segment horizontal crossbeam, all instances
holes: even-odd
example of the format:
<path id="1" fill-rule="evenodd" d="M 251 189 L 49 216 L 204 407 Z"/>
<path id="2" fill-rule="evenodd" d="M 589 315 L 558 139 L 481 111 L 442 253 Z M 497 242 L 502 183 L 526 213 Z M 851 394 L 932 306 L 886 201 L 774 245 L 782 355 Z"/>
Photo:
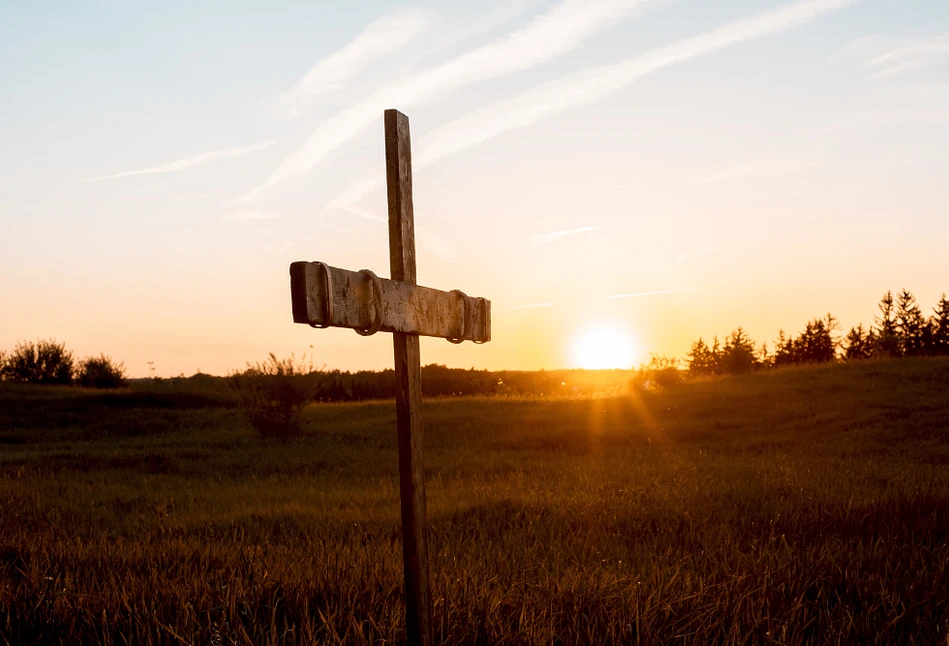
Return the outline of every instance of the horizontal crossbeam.
<path id="1" fill-rule="evenodd" d="M 318 262 L 293 262 L 290 267 L 292 312 L 294 322 L 321 327 L 345 327 L 370 332 L 376 331 L 397 332 L 444 338 L 456 341 L 469 340 L 480 343 L 490 341 L 490 301 L 482 298 L 469 297 L 457 290 L 449 292 L 377 277 L 372 272 L 344 270 Z"/>

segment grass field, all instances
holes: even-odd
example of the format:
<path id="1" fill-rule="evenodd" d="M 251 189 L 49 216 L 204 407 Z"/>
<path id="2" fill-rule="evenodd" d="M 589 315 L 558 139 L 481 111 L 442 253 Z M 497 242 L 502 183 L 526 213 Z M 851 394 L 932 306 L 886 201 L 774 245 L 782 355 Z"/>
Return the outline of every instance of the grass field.
<path id="1" fill-rule="evenodd" d="M 907 360 L 782 371 L 682 385 L 664 392 L 604 397 L 532 399 L 478 398 L 428 400 L 425 410 L 431 565 L 437 643 L 449 644 L 869 643 L 943 644 L 949 631 L 949 361 L 945 360 Z M 389 402 L 313 405 L 305 411 L 305 433 L 289 442 L 259 440 L 226 397 L 205 393 L 129 391 L 114 394 L 0 385 L 0 644 L 398 644 L 403 623 L 394 405 Z"/>

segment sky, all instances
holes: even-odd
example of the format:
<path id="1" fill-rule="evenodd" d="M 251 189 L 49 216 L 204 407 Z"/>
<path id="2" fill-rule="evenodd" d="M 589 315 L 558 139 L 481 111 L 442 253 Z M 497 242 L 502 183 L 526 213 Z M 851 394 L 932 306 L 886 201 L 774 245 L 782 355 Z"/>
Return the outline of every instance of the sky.
<path id="1" fill-rule="evenodd" d="M 229 373 L 268 356 L 309 355 L 317 368 L 376 371 L 393 365 L 390 334 L 362 337 L 347 329 L 317 330 L 291 321 L 288 266 L 301 259 L 389 276 L 382 111 L 396 107 L 411 122 L 419 284 L 492 300 L 492 342 L 483 345 L 422 338 L 422 363 L 495 370 L 583 367 L 591 359 L 590 338 L 611 339 L 610 363 L 629 368 L 655 353 L 683 357 L 696 338 L 723 337 L 740 325 L 760 344 L 831 311 L 845 327 L 871 323 L 882 293 L 908 287 L 928 313 L 949 284 L 949 3 L 939 0 L 509 0 L 502 2 L 328 2 L 172 1 L 155 3 L 37 1 L 0 3 L 0 351 L 23 341 L 56 338 L 81 358 L 104 353 L 123 363 L 131 377 Z"/>

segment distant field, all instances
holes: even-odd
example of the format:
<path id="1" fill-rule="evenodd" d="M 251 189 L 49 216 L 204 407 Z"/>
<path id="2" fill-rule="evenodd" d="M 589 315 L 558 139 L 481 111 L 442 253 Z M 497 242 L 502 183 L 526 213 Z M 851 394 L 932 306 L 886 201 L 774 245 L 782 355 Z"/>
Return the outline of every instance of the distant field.
<path id="1" fill-rule="evenodd" d="M 688 383 L 664 392 L 604 397 L 533 399 L 493 398 L 429 399 L 425 405 L 431 568 L 437 643 L 450 644 L 876 643 L 945 644 L 949 630 L 949 360 L 903 360 L 776 371 L 747 377 Z M 315 405 L 306 410 L 304 436 L 285 443 L 258 439 L 227 397 L 219 393 L 139 390 L 113 394 L 0 385 L 0 642 L 7 644 L 372 644 L 400 642 L 403 620 L 394 405 L 390 402 Z"/>

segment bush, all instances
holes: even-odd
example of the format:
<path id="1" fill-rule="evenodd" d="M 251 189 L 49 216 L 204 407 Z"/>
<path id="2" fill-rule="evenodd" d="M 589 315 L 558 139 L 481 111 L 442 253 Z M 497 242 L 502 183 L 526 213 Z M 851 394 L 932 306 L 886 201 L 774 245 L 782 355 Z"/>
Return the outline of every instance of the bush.
<path id="1" fill-rule="evenodd" d="M 682 375 L 679 369 L 679 359 L 662 355 L 651 354 L 649 363 L 639 367 L 630 383 L 632 389 L 645 390 L 661 390 L 673 387 L 682 381 Z"/>
<path id="2" fill-rule="evenodd" d="M 263 437 L 286 438 L 298 434 L 300 430 L 300 414 L 305 405 L 314 400 L 320 384 L 312 375 L 312 363 L 304 357 L 298 361 L 292 354 L 289 358 L 279 359 L 271 352 L 268 359 L 261 363 L 249 364 L 245 372 L 231 375 L 231 386 L 237 396 L 239 407 L 248 418 L 254 429 Z"/>
<path id="3" fill-rule="evenodd" d="M 65 345 L 51 340 L 35 342 L 20 342 L 2 364 L 3 377 L 17 383 L 48 384 L 71 384 L 73 377 L 74 361 L 73 354 L 65 349 Z"/>
<path id="4" fill-rule="evenodd" d="M 77 379 L 79 385 L 90 388 L 103 389 L 119 388 L 125 385 L 124 372 L 124 364 L 116 364 L 107 355 L 102 354 L 98 357 L 88 357 L 79 364 L 79 373 Z"/>

